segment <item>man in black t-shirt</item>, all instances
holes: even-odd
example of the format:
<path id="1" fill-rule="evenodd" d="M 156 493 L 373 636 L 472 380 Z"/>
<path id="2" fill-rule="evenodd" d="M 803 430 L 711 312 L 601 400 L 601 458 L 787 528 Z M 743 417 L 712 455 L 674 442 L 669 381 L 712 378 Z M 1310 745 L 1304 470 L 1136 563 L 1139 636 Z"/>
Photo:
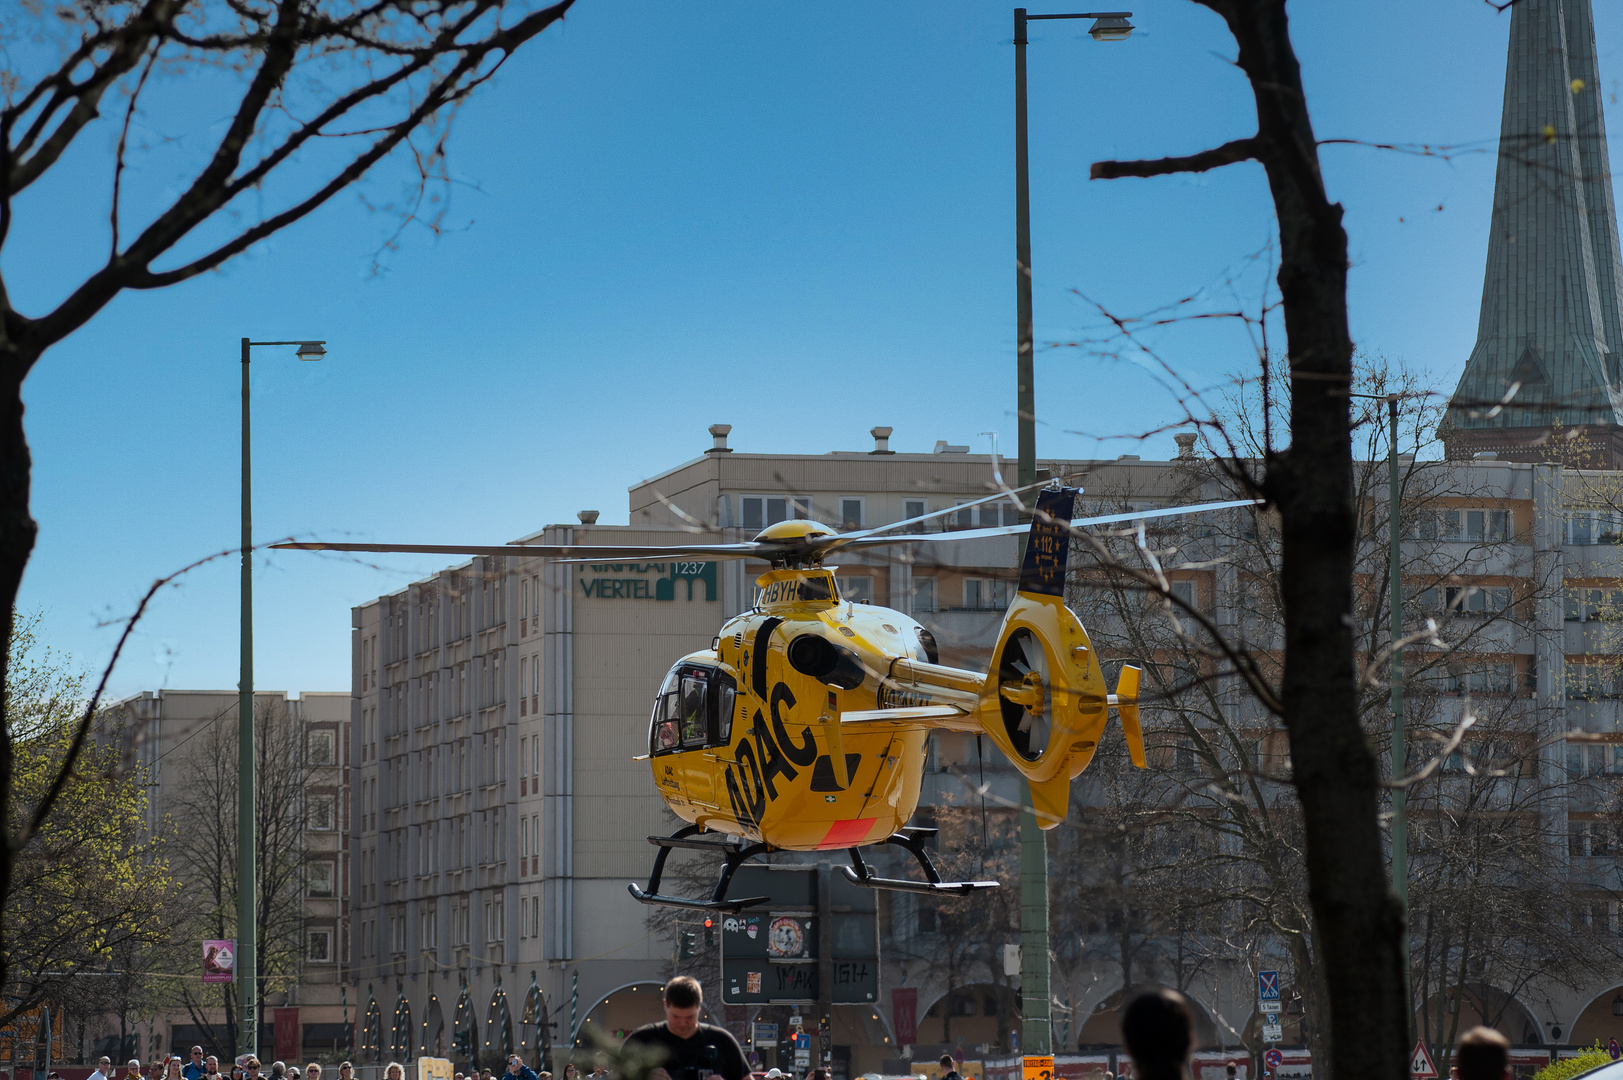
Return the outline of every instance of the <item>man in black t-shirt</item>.
<path id="1" fill-rule="evenodd" d="M 688 976 L 677 976 L 665 985 L 663 999 L 666 1021 L 641 1027 L 626 1038 L 626 1045 L 641 1045 L 663 1059 L 649 1074 L 649 1080 L 744 1080 L 749 1070 L 736 1039 L 725 1029 L 698 1022 L 702 1006 L 702 989 L 697 981 Z"/>

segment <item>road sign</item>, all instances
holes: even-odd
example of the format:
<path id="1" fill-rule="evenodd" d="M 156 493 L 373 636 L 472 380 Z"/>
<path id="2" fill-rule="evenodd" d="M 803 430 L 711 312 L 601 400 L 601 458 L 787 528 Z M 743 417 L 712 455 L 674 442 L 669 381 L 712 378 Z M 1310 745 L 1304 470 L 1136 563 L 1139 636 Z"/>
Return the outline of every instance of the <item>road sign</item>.
<path id="1" fill-rule="evenodd" d="M 1439 1076 L 1432 1058 L 1422 1040 L 1418 1041 L 1411 1056 L 1410 1069 L 1410 1075 L 1418 1080 L 1434 1080 Z"/>
<path id="2" fill-rule="evenodd" d="M 796 1050 L 794 1055 L 795 1061 L 796 1068 L 806 1068 L 810 1066 L 810 1050 Z"/>
<path id="3" fill-rule="evenodd" d="M 1278 1023 L 1264 1023 L 1261 1029 L 1263 1042 L 1283 1042 L 1283 1032 L 1282 1025 Z"/>
<path id="4" fill-rule="evenodd" d="M 756 1045 L 775 1045 L 778 1040 L 778 1025 L 774 1022 L 756 1022 L 754 1026 L 752 1040 Z"/>
<path id="5" fill-rule="evenodd" d="M 1282 1002 L 1277 999 L 1271 1000 L 1260 1000 L 1258 1004 L 1258 1010 L 1265 1014 L 1279 1014 L 1282 1010 Z"/>
<path id="6" fill-rule="evenodd" d="M 794 1038 L 794 1047 L 797 1052 L 810 1050 L 810 1035 L 806 1033 L 797 1033 Z"/>
<path id="7" fill-rule="evenodd" d="M 1610 1056 L 1614 1061 L 1623 1056 L 1623 1049 L 1621 1049 L 1616 1038 L 1609 1039 L 1607 1050 Z"/>
<path id="8" fill-rule="evenodd" d="M 1054 1080 L 1054 1058 L 1050 1056 L 1023 1056 L 1022 1061 L 1022 1080 Z"/>
<path id="9" fill-rule="evenodd" d="M 1271 1070 L 1278 1069 L 1283 1061 L 1283 1054 L 1278 1048 L 1271 1048 L 1263 1054 L 1263 1061 L 1266 1067 Z"/>
<path id="10" fill-rule="evenodd" d="M 1279 975 L 1277 970 L 1258 971 L 1258 978 L 1259 1000 L 1264 1001 L 1276 1001 L 1280 999 Z"/>
<path id="11" fill-rule="evenodd" d="M 788 1023 L 790 1027 L 798 1027 L 802 1025 L 803 1019 L 799 1013 L 792 1013 L 789 1017 Z"/>

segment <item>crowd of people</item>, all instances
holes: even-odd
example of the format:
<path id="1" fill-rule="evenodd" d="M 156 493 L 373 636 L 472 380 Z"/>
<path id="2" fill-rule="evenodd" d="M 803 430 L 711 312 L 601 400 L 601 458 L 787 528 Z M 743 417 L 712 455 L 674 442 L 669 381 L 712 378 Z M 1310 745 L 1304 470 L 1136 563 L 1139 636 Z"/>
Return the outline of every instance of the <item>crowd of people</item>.
<path id="1" fill-rule="evenodd" d="M 281 1061 L 274 1061 L 267 1072 L 259 1059 L 251 1056 L 240 1062 L 233 1062 L 223 1071 L 216 1055 L 205 1055 L 201 1046 L 193 1046 L 190 1051 L 191 1061 L 183 1064 L 179 1055 L 156 1058 L 143 1066 L 139 1059 L 131 1058 L 122 1071 L 115 1067 L 110 1057 L 102 1056 L 88 1080 L 322 1080 L 323 1066 L 318 1062 L 310 1062 L 304 1068 Z M 354 1065 L 346 1060 L 338 1066 L 338 1080 L 354 1080 Z"/>
<path id="2" fill-rule="evenodd" d="M 746 1080 L 752 1072 L 735 1037 L 724 1028 L 699 1022 L 703 999 L 698 981 L 681 975 L 667 982 L 662 996 L 666 1020 L 639 1028 L 626 1037 L 625 1048 L 644 1054 L 651 1065 L 647 1080 Z M 1121 1029 L 1135 1080 L 1191 1080 L 1190 1060 L 1194 1049 L 1192 1014 L 1186 998 L 1172 990 L 1157 990 L 1134 997 L 1122 1015 Z M 322 1080 L 323 1065 L 312 1061 L 302 1068 L 275 1060 L 266 1073 L 260 1060 L 251 1056 L 223 1071 L 217 1058 L 194 1046 L 187 1064 L 177 1054 L 144 1064 L 131 1058 L 121 1074 L 109 1057 L 102 1057 L 88 1080 Z M 1511 1080 L 1508 1039 L 1493 1028 L 1475 1027 L 1460 1037 L 1450 1070 L 1450 1080 Z M 532 1070 L 517 1054 L 509 1056 L 505 1073 L 498 1078 L 488 1069 L 455 1073 L 455 1080 L 554 1080 L 553 1072 Z M 573 1062 L 565 1065 L 558 1080 L 612 1080 L 606 1062 L 600 1059 L 584 1076 Z M 951 1055 L 941 1057 L 942 1080 L 962 1080 Z M 398 1061 L 385 1065 L 383 1080 L 405 1080 L 405 1069 Z M 337 1080 L 354 1080 L 354 1065 L 346 1060 L 337 1067 Z M 804 1080 L 831 1080 L 828 1069 L 808 1071 Z M 765 1080 L 796 1080 L 775 1067 L 765 1074 Z M 1236 1067 L 1228 1066 L 1228 1080 L 1235 1080 Z"/>

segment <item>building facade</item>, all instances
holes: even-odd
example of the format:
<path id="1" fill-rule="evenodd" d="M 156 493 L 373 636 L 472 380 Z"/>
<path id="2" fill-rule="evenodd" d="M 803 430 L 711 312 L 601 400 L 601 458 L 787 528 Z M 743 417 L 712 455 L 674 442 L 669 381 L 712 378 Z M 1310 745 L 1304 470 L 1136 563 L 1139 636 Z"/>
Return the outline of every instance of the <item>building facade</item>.
<path id="1" fill-rule="evenodd" d="M 348 967 L 350 851 L 349 792 L 350 701 L 347 692 L 256 692 L 254 700 L 260 743 L 257 782 L 261 798 L 261 888 L 272 895 L 271 942 L 261 944 L 260 974 L 268 981 L 261 1005 L 261 1056 L 331 1061 L 348 1051 L 356 1013 Z M 170 869 L 189 895 L 206 898 L 216 884 L 235 897 L 238 700 L 236 691 L 157 690 L 133 695 L 109 706 L 104 715 L 148 780 L 148 828 L 169 838 Z M 230 1018 L 217 986 L 202 986 L 200 946 L 190 935 L 233 937 L 234 899 L 223 925 L 201 900 L 187 909 L 198 920 L 176 946 L 185 1000 L 157 1016 L 138 1018 L 136 1051 L 145 1056 L 162 1052 L 185 1053 L 195 1043 L 224 1058 L 235 1055 Z M 221 819 L 206 812 L 221 802 L 233 811 Z"/>

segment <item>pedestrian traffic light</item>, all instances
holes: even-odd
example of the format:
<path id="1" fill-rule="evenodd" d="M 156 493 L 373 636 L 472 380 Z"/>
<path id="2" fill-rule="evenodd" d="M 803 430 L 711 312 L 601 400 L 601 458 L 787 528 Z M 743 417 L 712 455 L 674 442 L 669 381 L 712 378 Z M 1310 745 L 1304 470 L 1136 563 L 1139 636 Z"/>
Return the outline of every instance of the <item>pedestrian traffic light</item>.
<path id="1" fill-rule="evenodd" d="M 706 917 L 703 922 L 705 943 L 707 947 L 713 947 L 715 943 L 714 936 L 714 921 L 711 917 Z"/>
<path id="2" fill-rule="evenodd" d="M 694 948 L 696 935 L 692 932 L 683 932 L 680 936 L 679 959 L 683 960 L 687 960 L 692 958 L 694 954 Z"/>

